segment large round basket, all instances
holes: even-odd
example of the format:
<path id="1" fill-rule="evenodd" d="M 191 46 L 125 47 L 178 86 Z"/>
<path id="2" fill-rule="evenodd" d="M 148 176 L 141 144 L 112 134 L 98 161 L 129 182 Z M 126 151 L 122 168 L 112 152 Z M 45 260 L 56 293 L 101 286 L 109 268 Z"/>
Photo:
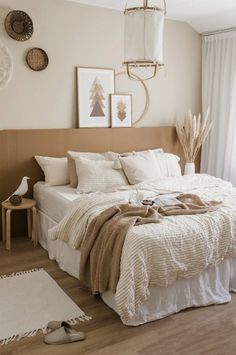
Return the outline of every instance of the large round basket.
<path id="1" fill-rule="evenodd" d="M 9 12 L 5 19 L 5 27 L 6 31 L 10 37 L 18 41 L 25 41 L 31 38 L 31 37 L 33 33 L 33 23 L 31 19 L 28 14 L 23 11 L 19 10 L 16 10 Z"/>

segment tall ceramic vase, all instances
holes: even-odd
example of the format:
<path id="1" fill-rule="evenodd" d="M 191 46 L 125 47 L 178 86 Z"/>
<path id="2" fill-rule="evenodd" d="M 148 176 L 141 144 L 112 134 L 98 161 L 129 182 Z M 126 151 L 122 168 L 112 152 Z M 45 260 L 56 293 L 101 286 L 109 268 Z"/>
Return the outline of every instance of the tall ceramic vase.
<path id="1" fill-rule="evenodd" d="M 195 163 L 186 163 L 185 166 L 184 175 L 196 174 L 195 173 Z"/>

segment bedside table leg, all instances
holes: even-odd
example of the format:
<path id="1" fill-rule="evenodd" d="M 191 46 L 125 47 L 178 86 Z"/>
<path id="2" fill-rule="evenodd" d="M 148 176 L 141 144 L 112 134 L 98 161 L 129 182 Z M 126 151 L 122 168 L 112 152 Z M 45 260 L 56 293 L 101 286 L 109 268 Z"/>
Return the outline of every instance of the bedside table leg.
<path id="1" fill-rule="evenodd" d="M 11 211 L 9 208 L 6 212 L 6 249 L 9 250 L 11 249 Z"/>
<path id="2" fill-rule="evenodd" d="M 36 224 L 36 215 L 37 211 L 35 207 L 32 207 L 32 237 L 35 248 L 37 245 L 37 241 L 38 243 L 37 239 Z"/>
<path id="3" fill-rule="evenodd" d="M 31 210 L 29 209 L 27 209 L 27 219 L 28 233 L 28 237 L 31 238 L 32 238 L 32 219 Z"/>
<path id="4" fill-rule="evenodd" d="M 6 231 L 5 233 L 6 225 L 6 212 L 4 207 L 2 207 L 2 239 L 4 243 L 6 239 L 6 233 L 5 235 Z"/>

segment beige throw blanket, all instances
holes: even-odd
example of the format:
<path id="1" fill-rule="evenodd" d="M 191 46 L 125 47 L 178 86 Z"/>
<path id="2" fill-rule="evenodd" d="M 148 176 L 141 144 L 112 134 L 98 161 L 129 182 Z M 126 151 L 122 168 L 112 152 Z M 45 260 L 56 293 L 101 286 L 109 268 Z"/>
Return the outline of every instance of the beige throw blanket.
<path id="1" fill-rule="evenodd" d="M 89 225 L 81 250 L 80 273 L 80 279 L 87 287 L 91 288 L 93 294 L 100 293 L 110 290 L 115 293 L 120 274 L 120 261 L 125 238 L 129 230 L 135 226 L 150 223 L 160 223 L 162 216 L 179 215 L 188 215 L 213 211 L 220 207 L 221 203 L 216 201 L 206 202 L 202 201 L 198 196 L 191 194 L 182 194 L 175 199 L 177 203 L 170 205 L 149 207 L 151 206 L 137 206 L 125 204 L 110 207 L 94 218 Z"/>

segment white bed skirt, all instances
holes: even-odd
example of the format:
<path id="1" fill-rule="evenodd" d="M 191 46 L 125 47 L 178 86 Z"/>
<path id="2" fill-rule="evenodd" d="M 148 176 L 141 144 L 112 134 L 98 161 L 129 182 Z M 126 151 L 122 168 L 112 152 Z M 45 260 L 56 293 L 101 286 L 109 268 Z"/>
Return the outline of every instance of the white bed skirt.
<path id="1" fill-rule="evenodd" d="M 177 281 L 169 287 L 158 287 L 150 288 L 150 296 L 147 301 L 143 304 L 138 313 L 127 325 L 136 326 L 140 325 L 144 323 L 160 319 L 190 307 L 195 307 L 226 303 L 231 300 L 230 292 L 236 292 L 236 258 L 225 259 L 219 266 L 209 268 L 200 274 L 190 279 L 182 279 Z M 38 221 L 37 226 L 39 243 L 48 251 L 50 259 L 56 260 L 60 268 L 76 278 L 79 278 L 79 273 L 80 251 L 71 249 L 65 242 L 60 240 L 52 241 L 47 239 L 48 230 L 57 224 L 42 212 L 38 210 Z M 109 291 L 101 295 L 104 302 L 111 308 L 116 311 L 115 295 Z"/>

